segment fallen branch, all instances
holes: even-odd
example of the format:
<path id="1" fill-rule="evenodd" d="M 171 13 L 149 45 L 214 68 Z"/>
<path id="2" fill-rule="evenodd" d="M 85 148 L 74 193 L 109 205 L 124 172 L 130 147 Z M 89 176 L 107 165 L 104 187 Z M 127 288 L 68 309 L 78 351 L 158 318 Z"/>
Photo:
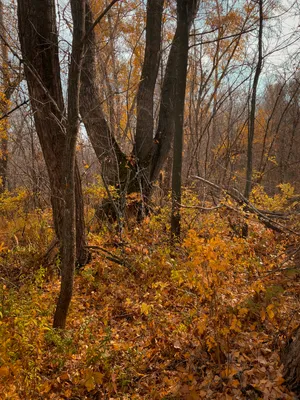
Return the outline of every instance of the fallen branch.
<path id="1" fill-rule="evenodd" d="M 126 260 L 120 258 L 104 248 L 99 246 L 85 246 L 87 249 L 97 251 L 104 253 L 104 257 L 108 260 L 113 262 L 119 265 L 124 266 L 129 269 L 131 270 L 135 270 L 134 269 Z"/>
<path id="2" fill-rule="evenodd" d="M 235 200 L 239 204 L 244 207 L 244 211 L 255 214 L 257 215 L 259 220 L 267 227 L 271 229 L 280 233 L 284 233 L 288 232 L 297 235 L 295 236 L 300 236 L 300 233 L 291 229 L 280 223 L 274 220 L 273 218 L 279 218 L 284 219 L 288 218 L 284 214 L 268 211 L 261 210 L 257 208 L 248 200 L 235 188 L 233 188 L 235 193 L 224 188 L 199 176 L 192 176 L 192 178 L 199 180 L 204 183 L 219 191 L 221 191 Z"/>

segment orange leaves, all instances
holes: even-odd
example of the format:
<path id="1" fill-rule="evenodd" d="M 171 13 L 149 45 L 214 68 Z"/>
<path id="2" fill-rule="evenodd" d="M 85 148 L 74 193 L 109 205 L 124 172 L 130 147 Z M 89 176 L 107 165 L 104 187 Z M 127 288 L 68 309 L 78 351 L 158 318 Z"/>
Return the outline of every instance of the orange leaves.
<path id="1" fill-rule="evenodd" d="M 83 371 L 83 383 L 89 393 L 91 391 L 98 385 L 102 384 L 104 376 L 103 374 L 99 372 L 95 372 L 89 369 Z"/>
<path id="2" fill-rule="evenodd" d="M 256 222 L 249 221 L 250 233 L 248 239 L 234 238 L 225 213 L 205 215 L 190 214 L 185 210 L 186 221 L 193 215 L 193 229 L 186 233 L 183 245 L 178 244 L 175 252 L 168 247 L 168 233 L 165 228 L 168 211 L 163 210 L 160 215 L 150 216 L 146 222 L 136 227 L 124 230 L 123 242 L 106 228 L 99 234 L 89 234 L 90 243 L 104 248 L 113 254 L 125 256 L 137 268 L 133 271 L 95 254 L 91 263 L 76 274 L 74 295 L 69 320 L 70 329 L 63 334 L 51 329 L 52 304 L 58 289 L 58 278 L 48 276 L 46 269 L 35 273 L 34 278 L 16 290 L 7 283 L 5 288 L 0 286 L 0 312 L 3 298 L 3 316 L 0 320 L 0 393 L 7 391 L 6 398 L 34 399 L 33 392 L 44 398 L 57 400 L 63 398 L 161 399 L 162 396 L 181 399 L 233 399 L 254 398 L 287 400 L 292 398 L 285 388 L 280 365 L 279 351 L 288 323 L 291 330 L 296 323 L 294 313 L 298 306 L 299 282 L 277 272 L 266 276 L 266 271 L 272 270 L 284 249 L 282 242 Z M 190 201 L 194 201 L 192 194 L 188 194 Z"/>
<path id="3" fill-rule="evenodd" d="M 7 366 L 4 366 L 0 367 L 0 377 L 5 377 L 9 376 L 10 372 L 8 367 Z"/>

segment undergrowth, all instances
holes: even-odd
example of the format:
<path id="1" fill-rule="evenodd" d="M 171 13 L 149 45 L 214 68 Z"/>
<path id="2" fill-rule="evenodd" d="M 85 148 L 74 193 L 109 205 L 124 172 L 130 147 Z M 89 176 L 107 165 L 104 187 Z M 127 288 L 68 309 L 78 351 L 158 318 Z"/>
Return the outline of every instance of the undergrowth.
<path id="1" fill-rule="evenodd" d="M 42 261 L 52 236 L 49 210 L 28 210 L 25 193 L 16 194 L 14 208 L 5 198 L 1 199 L 0 211 L 2 215 L 0 261 L 1 274 L 0 289 L 0 398 L 7 399 L 258 399 L 294 399 L 285 387 L 280 362 L 280 351 L 287 337 L 297 325 L 300 287 L 292 258 L 287 258 L 288 238 L 265 227 L 254 218 L 248 219 L 249 233 L 247 238 L 240 237 L 232 226 L 244 223 L 243 216 L 222 207 L 212 212 L 202 212 L 193 207 L 200 204 L 193 192 L 185 192 L 184 201 L 187 207 L 183 209 L 183 240 L 174 247 L 169 248 L 169 203 L 139 225 L 131 223 L 120 236 L 103 226 L 100 232 L 92 229 L 88 241 L 95 247 L 104 248 L 126 262 L 125 266 L 113 263 L 105 258 L 103 252 L 95 252 L 90 263 L 76 273 L 74 295 L 65 333 L 51 329 L 52 318 L 59 288 L 59 275 L 56 265 L 44 265 Z M 258 200 L 258 205 L 263 206 L 264 195 L 261 190 L 254 193 Z M 277 205 L 284 199 L 277 196 L 274 201 Z M 285 187 L 287 197 L 292 192 Z M 268 207 L 272 201 L 267 197 Z"/>

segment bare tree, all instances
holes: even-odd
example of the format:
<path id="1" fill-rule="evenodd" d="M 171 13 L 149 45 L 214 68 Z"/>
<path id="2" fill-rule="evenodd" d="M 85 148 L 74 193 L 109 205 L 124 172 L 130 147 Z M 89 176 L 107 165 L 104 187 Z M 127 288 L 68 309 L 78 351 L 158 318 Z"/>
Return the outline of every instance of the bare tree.
<path id="1" fill-rule="evenodd" d="M 257 91 L 259 79 L 262 70 L 263 54 L 263 19 L 264 21 L 263 12 L 263 0 L 258 0 L 259 10 L 259 21 L 258 44 L 258 58 L 256 66 L 252 89 L 252 94 L 251 99 L 249 120 L 248 137 L 247 157 L 246 178 L 246 182 L 244 194 L 245 198 L 249 199 L 252 187 L 253 163 L 253 143 L 255 132 L 256 101 L 257 95 Z"/>

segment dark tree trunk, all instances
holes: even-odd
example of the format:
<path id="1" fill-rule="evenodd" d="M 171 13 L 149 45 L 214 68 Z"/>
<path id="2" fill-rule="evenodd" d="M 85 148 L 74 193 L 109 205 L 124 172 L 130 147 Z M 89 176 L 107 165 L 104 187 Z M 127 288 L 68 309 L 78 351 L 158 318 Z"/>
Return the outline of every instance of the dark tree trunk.
<path id="1" fill-rule="evenodd" d="M 27 81 L 32 108 L 34 113 L 35 125 L 47 167 L 51 190 L 51 201 L 55 231 L 58 238 L 62 242 L 63 210 L 63 167 L 64 151 L 66 143 L 66 116 L 62 92 L 58 51 L 58 43 L 54 0 L 18 0 L 19 35 L 24 63 L 25 76 Z M 87 253 L 83 245 L 85 241 L 83 222 L 83 215 L 78 215 L 76 219 L 79 223 L 76 227 L 78 243 L 83 244 L 77 251 L 79 262 L 83 263 Z M 77 188 L 77 196 L 81 195 L 81 187 Z M 83 213 L 83 207 L 78 207 L 77 211 Z M 76 185 L 81 185 L 80 179 L 76 179 Z M 82 204 L 82 199 L 78 198 L 77 204 Z"/>
<path id="2" fill-rule="evenodd" d="M 284 375 L 285 383 L 290 390 L 294 392 L 298 395 L 300 395 L 300 326 L 296 332 L 293 338 L 287 345 L 283 351 L 282 357 L 282 361 L 284 366 Z"/>
<path id="3" fill-rule="evenodd" d="M 83 46 L 83 40 L 85 32 L 85 0 L 71 0 L 71 8 L 73 20 L 73 33 L 72 50 L 68 81 L 68 107 L 66 131 L 66 143 L 64 151 L 63 167 L 64 189 L 64 205 L 63 228 L 62 237 L 63 241 L 62 252 L 62 266 L 61 289 L 54 317 L 53 328 L 65 328 L 67 314 L 72 297 L 74 273 L 76 256 L 76 221 L 75 214 L 76 210 L 75 197 L 75 166 L 76 142 L 79 129 L 79 101 L 81 68 L 84 44 Z"/>
<path id="4" fill-rule="evenodd" d="M 258 45 L 258 58 L 253 83 L 250 110 L 248 134 L 247 158 L 246 177 L 246 182 L 244 194 L 245 198 L 249 199 L 252 187 L 253 163 L 253 144 L 255 132 L 256 103 L 257 91 L 258 83 L 262 68 L 263 56 L 262 52 L 263 50 L 262 46 L 263 23 L 263 0 L 259 0 L 259 22 Z"/>
<path id="5" fill-rule="evenodd" d="M 184 112 L 188 57 L 189 43 L 189 27 L 191 23 L 191 19 L 198 7 L 198 2 L 191 0 L 177 0 L 177 37 L 175 43 L 177 55 L 177 60 L 175 72 L 176 80 L 175 90 L 174 123 L 175 130 L 174 139 L 173 164 L 172 171 L 172 203 L 171 226 L 171 232 L 172 238 L 178 238 L 180 235 L 180 214 L 181 192 L 182 153 L 183 151 L 183 134 Z"/>
<path id="6" fill-rule="evenodd" d="M 122 152 L 110 130 L 101 106 L 101 99 L 98 91 L 96 65 L 96 50 L 95 35 L 91 28 L 93 24 L 92 14 L 89 7 L 86 17 L 86 27 L 88 34 L 83 64 L 80 111 L 83 120 L 90 140 L 99 161 L 102 166 L 103 176 L 107 183 L 116 185 L 119 189 L 121 196 L 125 196 L 126 192 L 142 192 L 144 199 L 151 195 L 151 184 L 158 179 L 160 172 L 169 153 L 173 140 L 175 128 L 174 120 L 175 116 L 176 90 L 176 71 L 178 56 L 178 43 L 179 31 L 177 27 L 173 40 L 168 59 L 162 88 L 158 127 L 155 137 L 153 138 L 154 123 L 153 108 L 155 86 L 159 67 L 161 26 L 162 20 L 163 0 L 155 1 L 149 0 L 147 7 L 146 41 L 145 56 L 141 79 L 137 96 L 137 125 L 134 149 L 132 158 L 137 161 L 135 165 L 128 163 L 126 155 Z M 198 1 L 188 0 L 187 9 L 188 32 L 197 10 Z"/>
<path id="7" fill-rule="evenodd" d="M 161 93 L 161 98 L 158 125 L 154 140 L 154 144 L 152 153 L 150 179 L 151 183 L 157 180 L 170 151 L 173 141 L 175 128 L 174 121 L 174 104 L 176 93 L 175 95 L 176 72 L 176 66 L 178 54 L 178 46 L 176 45 L 179 36 L 178 27 L 177 28 L 172 43 L 167 62 Z"/>
<path id="8" fill-rule="evenodd" d="M 161 39 L 162 16 L 164 0 L 148 0 L 147 7 L 146 34 L 146 42 L 143 66 L 141 76 L 141 81 L 138 89 L 137 98 L 137 117 L 135 143 L 134 154 L 135 155 L 142 187 L 149 185 L 150 181 L 149 169 L 150 163 L 151 151 L 153 146 L 154 132 L 154 94 L 160 61 Z"/>
<path id="9" fill-rule="evenodd" d="M 171 47 L 167 63 L 162 87 L 158 126 L 154 141 L 154 145 L 152 154 L 151 165 L 150 181 L 153 182 L 157 180 L 167 158 L 169 154 L 173 141 L 175 129 L 175 105 L 177 101 L 176 94 L 177 64 L 179 57 L 179 48 L 178 43 L 180 42 L 182 33 L 182 26 L 179 26 L 179 17 L 178 19 L 178 23 Z M 199 5 L 199 1 L 193 0 L 186 0 L 188 32 L 195 17 Z"/>

